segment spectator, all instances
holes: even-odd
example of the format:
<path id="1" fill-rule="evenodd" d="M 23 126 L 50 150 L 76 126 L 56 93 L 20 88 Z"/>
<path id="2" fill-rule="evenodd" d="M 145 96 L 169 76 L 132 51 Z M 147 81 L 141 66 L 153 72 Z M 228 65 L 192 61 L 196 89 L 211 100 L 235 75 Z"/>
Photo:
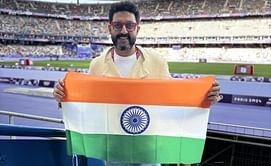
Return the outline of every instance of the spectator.
<path id="1" fill-rule="evenodd" d="M 110 33 L 114 46 L 108 50 L 107 50 L 100 56 L 94 59 L 91 63 L 89 73 L 96 75 L 111 76 L 120 77 L 141 78 L 148 79 L 171 79 L 167 63 L 159 56 L 155 53 L 144 49 L 135 45 L 137 35 L 140 29 L 139 20 L 140 22 L 140 17 L 138 8 L 131 2 L 121 2 L 113 5 L 109 11 L 109 22 L 108 29 Z M 59 81 L 57 85 L 54 90 L 53 94 L 57 101 L 60 103 L 65 95 L 63 81 Z M 208 95 L 209 100 L 216 102 L 219 98 L 219 91 L 220 89 L 218 83 L 214 83 L 212 88 Z M 107 165 L 118 165 L 122 166 L 129 165 L 135 165 L 131 164 L 115 163 L 107 162 L 106 166 Z M 143 166 L 152 165 L 158 165 L 156 164 L 139 164 Z M 156 68 L 159 67 L 159 70 Z"/>

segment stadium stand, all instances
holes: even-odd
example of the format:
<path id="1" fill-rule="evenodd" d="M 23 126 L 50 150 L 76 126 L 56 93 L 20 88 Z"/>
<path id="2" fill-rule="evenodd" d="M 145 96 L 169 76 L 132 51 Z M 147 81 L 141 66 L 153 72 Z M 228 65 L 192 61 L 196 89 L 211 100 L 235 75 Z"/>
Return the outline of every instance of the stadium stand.
<path id="1" fill-rule="evenodd" d="M 137 43 L 161 53 L 168 61 L 195 62 L 270 64 L 271 60 L 271 0 L 143 0 L 136 0 L 142 15 L 141 30 L 137 39 Z M 29 57 L 35 60 L 49 59 L 52 55 L 64 58 L 79 58 L 76 49 L 82 43 L 88 45 L 103 44 L 101 48 L 94 50 L 98 54 L 106 47 L 112 43 L 107 30 L 107 17 L 109 5 L 94 4 L 90 5 L 82 4 L 64 4 L 17 0 L 0 0 L 0 60 L 11 60 Z M 222 84 L 223 98 L 220 104 L 214 106 L 210 121 L 220 123 L 209 123 L 206 146 L 201 166 L 253 166 L 270 165 L 271 161 L 270 142 L 270 122 L 268 118 L 270 114 L 270 86 L 271 78 L 251 76 L 245 77 L 238 75 L 218 76 Z M 49 65 L 40 67 L 12 65 L 0 65 L 1 74 L 0 81 L 11 84 L 0 87 L 17 86 L 25 86 L 37 88 L 42 87 L 53 87 L 56 81 L 68 71 L 87 72 L 89 69 L 53 67 Z M 198 76 L 188 73 L 172 73 L 175 78 L 193 78 Z M 43 110 L 44 98 L 39 98 L 38 110 Z M 55 103 L 44 106 L 46 110 L 50 107 L 57 109 Z M 7 103 L 5 98 L 1 98 L 3 105 Z M 3 160 L 0 153 L 0 166 Z M 52 95 L 49 88 L 48 96 Z M 260 127 L 255 124 L 265 124 Z M 34 103 L 32 97 L 30 102 Z"/>
<path id="2" fill-rule="evenodd" d="M 6 55 L 10 57 L 19 56 L 19 57 L 23 56 L 36 57 L 44 57 L 54 55 L 63 55 L 65 54 L 61 51 L 63 50 L 61 46 L 54 45 L 40 46 L 34 46 L 16 45 L 0 45 L 0 55 Z M 64 52 L 67 53 L 68 51 Z"/>
<path id="3" fill-rule="evenodd" d="M 138 44 L 175 44 L 183 43 L 187 44 L 216 43 L 242 43 L 246 44 L 257 43 L 270 43 L 271 39 L 271 21 L 270 17 L 261 18 L 261 17 L 254 18 L 254 17 L 243 18 L 243 16 L 257 16 L 270 15 L 271 7 L 271 2 L 267 0 L 254 1 L 232 0 L 219 1 L 209 0 L 204 1 L 178 0 L 171 0 L 166 2 L 161 0 L 157 1 L 152 0 L 150 1 L 137 1 L 138 5 L 143 14 L 142 29 L 138 38 Z M 109 5 L 64 4 L 13 0 L 15 1 L 1 0 L 0 5 L 1 12 L 0 17 L 0 37 L 5 39 L 10 38 L 14 39 L 22 37 L 37 39 L 41 41 L 59 41 L 63 42 L 66 38 L 70 42 L 104 43 L 108 44 L 111 42 L 107 32 L 107 13 Z M 193 17 L 198 18 L 215 18 L 221 16 L 228 19 L 215 19 L 209 20 L 204 19 L 188 20 Z M 78 15 L 75 17 L 64 17 L 67 15 Z M 148 19 L 151 15 L 153 17 L 152 22 Z M 159 21 L 162 17 L 163 21 Z"/>
<path id="4" fill-rule="evenodd" d="M 167 21 L 159 22 L 147 22 L 143 23 L 142 28 L 143 29 L 140 33 L 140 36 L 146 36 L 147 33 L 149 37 L 199 37 L 210 36 L 214 37 L 229 36 L 268 36 L 271 32 L 271 18 L 265 18 L 257 19 L 245 19 L 213 20 L 187 20 L 172 22 L 165 22 Z"/>
<path id="5" fill-rule="evenodd" d="M 155 48 L 160 52 L 170 61 L 197 61 L 203 58 L 209 62 L 242 63 L 266 63 L 270 62 L 270 47 L 258 48 L 232 48 L 222 47 L 224 43 L 229 44 L 233 43 L 238 44 L 271 43 L 271 17 L 229 18 L 226 19 L 199 19 L 193 20 L 189 19 L 175 20 L 151 21 L 143 20 L 137 42 L 140 44 L 165 44 L 172 48 L 169 44 L 176 44 L 181 49 L 167 48 Z M 0 36 L 5 42 L 6 39 L 17 40 L 35 40 L 48 42 L 63 41 L 73 42 L 100 43 L 106 44 L 111 43 L 109 35 L 107 31 L 107 21 L 102 19 L 100 20 L 83 20 L 61 19 L 54 17 L 34 17 L 30 15 L 14 15 L 13 14 L 0 14 Z M 270 11 L 270 2 L 262 0 L 260 1 L 243 1 L 239 0 L 223 1 L 216 1 L 210 0 L 193 3 L 187 0 L 182 1 L 172 0 L 168 2 L 151 0 L 153 1 L 141 1 L 137 3 L 142 10 L 143 17 L 154 16 L 196 15 L 199 14 L 203 16 L 211 13 L 222 14 L 234 10 L 243 12 L 256 13 Z M 54 12 L 60 14 L 76 14 L 83 16 L 88 12 L 88 16 L 105 15 L 108 5 L 77 5 L 37 2 L 14 1 L 0 0 L 0 8 L 26 11 L 47 12 Z M 37 50 L 35 46 L 15 46 L 3 44 L 0 48 L 1 57 L 12 54 L 12 56 L 30 56 L 29 52 L 36 57 L 42 57 L 45 55 L 56 55 L 61 56 L 68 49 L 61 49 L 61 46 L 51 46 L 58 47 L 58 52 L 50 47 L 39 46 Z M 203 44 L 221 44 L 221 48 L 191 48 L 181 44 Z M 68 52 L 68 56 L 74 56 L 74 53 Z M 6 54 L 5 52 L 11 50 Z"/>
<path id="6" fill-rule="evenodd" d="M 215 0 L 209 0 L 205 1 L 197 0 L 192 1 L 190 0 L 171 0 L 167 1 L 161 0 L 150 0 L 146 1 L 138 1 L 137 4 L 141 10 L 143 16 L 179 16 L 181 15 L 186 16 L 190 15 L 217 14 L 221 14 L 244 13 L 248 12 L 251 14 L 257 14 L 266 12 L 270 12 L 270 5 L 271 5 L 269 0 L 230 0 L 223 0 L 219 1 Z M 41 12 L 55 14 L 75 15 L 86 16 L 107 16 L 106 12 L 104 12 L 109 10 L 109 5 L 86 5 L 82 4 L 78 5 L 74 4 L 61 4 L 53 3 L 35 2 L 31 2 L 25 3 L 25 1 L 19 0 L 9 1 L 11 0 L 0 0 L 0 6 L 1 8 L 25 11 Z"/>
<path id="7" fill-rule="evenodd" d="M 166 59 L 169 61 L 180 62 L 200 62 L 201 58 L 207 60 L 204 62 L 219 63 L 239 63 L 260 64 L 265 64 L 265 63 L 269 64 L 271 60 L 271 52 L 270 47 L 266 48 L 224 48 L 226 47 L 218 48 L 193 48 L 185 47 L 181 49 L 167 48 L 156 48 L 157 51 L 161 53 L 164 57 Z"/>
<path id="8" fill-rule="evenodd" d="M 155 48 L 156 51 L 160 53 L 167 61 L 178 62 L 198 62 L 202 59 L 207 60 L 204 62 L 217 63 L 239 63 L 262 64 L 269 64 L 271 60 L 271 52 L 270 47 L 264 48 L 228 48 L 224 47 L 220 48 L 193 48 L 185 47 L 180 49 L 172 48 Z M 0 45 L 0 55 L 2 59 L 5 57 L 10 59 L 15 58 L 26 57 L 37 58 L 50 58 L 54 56 L 57 56 L 61 58 L 74 58 L 78 57 L 76 53 L 72 49 L 71 51 L 68 47 L 57 45 L 33 46 L 17 45 Z M 154 49 L 150 47 L 147 49 Z"/>
<path id="9" fill-rule="evenodd" d="M 202 20 L 204 21 L 196 20 L 198 21 L 185 20 L 173 22 L 143 22 L 144 33 L 141 35 L 149 34 L 151 38 L 152 36 L 158 37 L 157 34 L 161 34 L 161 37 L 170 37 L 174 34 L 175 37 L 182 36 L 220 36 L 229 34 L 235 36 L 248 36 L 252 34 L 256 36 L 263 36 L 269 34 L 270 30 L 271 24 L 270 18 L 259 18 L 255 19 L 251 18 L 249 19 L 240 19 L 218 20 Z M 1 22 L 0 32 L 5 32 L 39 34 L 54 34 L 90 36 L 95 36 L 99 35 L 106 36 L 107 34 L 107 22 L 103 21 L 91 21 L 67 20 L 46 18 L 44 17 L 40 18 L 27 16 L 18 16 L 6 15 L 0 14 Z M 212 27 L 214 31 L 208 31 Z M 174 28 L 169 31 L 168 27 Z M 17 26 L 12 26 L 16 23 Z M 206 26 L 201 26 L 204 24 Z M 178 31 L 181 29 L 183 31 Z"/>
<path id="10" fill-rule="evenodd" d="M 40 34 L 47 35 L 51 34 L 58 35 L 69 35 L 74 36 L 72 35 L 83 36 L 98 36 L 98 34 L 106 34 L 105 22 L 80 21 L 78 20 L 62 20 L 50 18 L 38 18 L 27 16 L 20 16 L 4 15 L 0 15 L 0 22 L 2 26 L 0 27 L 0 31 L 3 32 L 26 34 Z M 13 25 L 18 25 L 16 26 Z"/>
<path id="11" fill-rule="evenodd" d="M 151 43 L 195 43 L 209 42 L 231 43 L 235 42 L 240 43 L 269 43 L 271 40 L 271 18 L 249 18 L 247 19 L 207 20 L 186 20 L 171 22 L 173 21 L 153 22 L 142 22 L 141 26 L 141 30 L 138 37 L 138 43 Z M 88 38 L 93 37 L 99 38 L 104 37 L 102 41 L 106 43 L 110 42 L 110 38 L 107 32 L 107 21 L 89 21 L 69 20 L 65 20 L 49 18 L 40 18 L 25 16 L 18 16 L 6 15 L 0 14 L 0 31 L 2 35 L 10 34 L 22 36 L 23 35 L 28 35 L 30 39 L 31 36 L 40 35 L 39 39 L 48 39 L 48 35 L 55 37 L 59 36 L 82 37 Z M 18 26 L 13 26 L 15 24 Z"/>

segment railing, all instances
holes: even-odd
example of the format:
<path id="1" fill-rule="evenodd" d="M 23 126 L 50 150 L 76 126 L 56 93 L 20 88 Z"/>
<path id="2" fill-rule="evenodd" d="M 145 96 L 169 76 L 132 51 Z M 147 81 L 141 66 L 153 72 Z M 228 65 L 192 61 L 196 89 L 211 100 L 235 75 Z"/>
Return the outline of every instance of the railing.
<path id="1" fill-rule="evenodd" d="M 271 129 L 267 128 L 251 127 L 252 126 L 239 125 L 222 123 L 214 122 L 210 122 L 209 121 L 208 126 L 209 131 L 220 131 L 233 133 L 237 133 L 250 136 L 257 136 L 262 138 L 266 138 L 270 139 L 271 135 Z M 14 117 L 19 117 L 24 118 L 37 120 L 50 122 L 64 124 L 63 119 L 52 118 L 48 117 L 19 113 L 0 110 L 0 115 L 7 115 L 9 118 L 9 124 L 15 124 L 14 119 Z"/>
<path id="2" fill-rule="evenodd" d="M 267 131 L 271 132 L 271 129 L 267 128 L 252 127 L 250 126 L 240 125 L 228 124 L 224 123 L 212 122 L 207 123 L 210 125 L 216 125 L 230 127 L 242 128 L 247 129 L 258 130 Z"/>
<path id="3" fill-rule="evenodd" d="M 47 128 L 28 126 L 17 125 L 5 124 L 0 124 L 0 130 L 1 136 L 17 136 L 36 137 L 51 137 L 55 139 L 56 138 L 62 137 L 62 138 L 66 137 L 64 129 L 57 129 Z"/>
<path id="4" fill-rule="evenodd" d="M 11 140 L 3 139 L 0 143 L 1 144 L 0 165 L 7 164 L 10 160 L 13 163 L 24 165 L 29 165 L 34 164 L 29 160 L 19 160 L 17 155 L 23 156 L 23 158 L 28 158 L 30 153 L 36 157 L 35 162 L 42 161 L 38 164 L 42 166 L 49 165 L 55 166 L 61 163 L 64 165 L 71 166 L 88 166 L 92 165 L 101 166 L 105 166 L 103 161 L 91 158 L 87 158 L 83 156 L 79 156 L 75 155 L 71 156 L 65 155 L 67 154 L 66 147 L 66 134 L 64 129 L 27 126 L 19 125 L 14 125 L 14 117 L 18 117 L 37 120 L 63 124 L 63 119 L 52 118 L 41 116 L 18 113 L 0 110 L 0 115 L 7 115 L 9 118 L 9 124 L 0 124 L 0 136 L 11 136 Z M 28 139 L 22 140 L 14 140 L 15 136 L 29 137 Z M 37 137 L 50 138 L 47 140 L 31 139 L 30 137 Z M 26 143 L 29 148 L 22 150 L 25 145 Z M 50 153 L 55 151 L 60 153 Z M 23 150 L 25 153 L 22 153 Z M 58 157 L 51 157 L 56 156 Z"/>
<path id="5" fill-rule="evenodd" d="M 0 165 L 6 165 L 10 161 L 17 164 L 24 165 L 30 165 L 34 162 L 30 160 L 23 160 L 23 164 L 18 160 L 18 156 L 23 156 L 23 158 L 27 158 L 31 155 L 35 155 L 36 159 L 37 157 L 39 161 L 39 165 L 43 166 L 50 165 L 54 166 L 60 163 L 65 163 L 62 165 L 73 166 L 89 166 L 93 165 L 100 166 L 104 166 L 104 162 L 100 160 L 88 159 L 82 156 L 78 156 L 74 155 L 72 157 L 66 155 L 66 144 L 64 140 L 5 140 L 0 142 L 2 150 L 0 156 Z M 0 124 L 0 135 L 5 136 L 23 136 L 46 137 L 65 137 L 65 129 L 53 129 L 37 127 L 23 126 L 7 124 Z M 19 117 L 38 120 L 51 122 L 56 123 L 63 123 L 62 119 L 51 118 L 47 117 L 18 113 L 0 110 L 0 115 L 5 115 L 9 116 L 10 122 L 13 121 L 14 123 L 14 117 Z M 262 128 L 239 125 L 221 123 L 213 122 L 209 122 L 208 126 L 216 126 L 218 127 L 214 130 L 218 130 L 222 127 L 224 127 L 222 131 L 228 130 L 230 128 L 241 128 L 245 130 L 260 131 L 267 132 L 271 132 L 271 129 L 267 128 Z M 256 140 L 252 142 L 244 140 L 240 140 L 238 137 L 234 137 L 234 139 L 219 137 L 212 135 L 208 135 L 207 138 L 212 139 L 231 142 L 236 143 L 247 144 L 266 147 L 271 148 L 270 140 L 263 142 L 264 141 L 259 142 Z M 214 129 L 208 129 L 210 133 Z M 222 152 L 226 150 L 220 151 Z M 26 146 L 27 143 L 27 149 Z"/>
<path id="6" fill-rule="evenodd" d="M 16 136 L 36 136 L 51 137 L 55 137 L 53 136 L 58 135 L 61 137 L 65 137 L 65 133 L 64 129 L 63 131 L 52 129 L 45 128 L 43 129 L 36 129 L 36 130 L 29 127 L 29 130 L 28 128 L 24 126 L 24 130 L 21 130 L 18 126 L 13 129 L 17 131 L 17 133 L 13 131 L 11 134 L 10 131 L 11 127 L 10 124 L 14 125 L 15 124 L 15 120 L 14 117 L 19 117 L 29 119 L 44 121 L 50 122 L 63 124 L 64 123 L 62 119 L 53 118 L 41 116 L 25 114 L 21 113 L 12 112 L 8 111 L 0 110 L 0 115 L 7 115 L 9 120 L 9 126 L 7 126 L 4 124 L 0 124 L 1 129 L 0 131 L 1 135 L 5 135 L 10 136 L 10 139 L 16 139 L 15 135 Z M 32 134 L 35 133 L 34 135 Z"/>
<path id="7" fill-rule="evenodd" d="M 229 124 L 223 123 L 213 122 L 209 122 L 208 124 L 208 128 L 211 132 L 212 130 L 219 131 L 234 133 L 237 133 L 249 136 L 253 136 L 270 139 L 271 137 L 271 129 L 269 128 L 264 128 L 254 127 L 242 125 Z"/>
<path id="8" fill-rule="evenodd" d="M 56 123 L 60 123 L 62 124 L 64 123 L 62 119 L 53 118 L 41 116 L 33 115 L 26 114 L 13 112 L 6 111 L 0 110 L 0 114 L 5 115 L 7 115 L 9 118 L 9 124 L 14 124 L 14 117 L 18 117 L 30 119 L 45 121 L 50 122 Z"/>

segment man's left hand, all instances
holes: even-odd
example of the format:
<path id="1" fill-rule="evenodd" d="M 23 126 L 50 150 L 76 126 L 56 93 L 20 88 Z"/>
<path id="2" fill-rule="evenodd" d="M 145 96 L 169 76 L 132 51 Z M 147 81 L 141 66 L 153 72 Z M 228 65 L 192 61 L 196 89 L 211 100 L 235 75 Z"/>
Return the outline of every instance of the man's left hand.
<path id="1" fill-rule="evenodd" d="M 220 95 L 220 86 L 218 82 L 216 80 L 212 85 L 212 87 L 209 91 L 208 96 L 208 100 L 210 100 L 212 104 L 214 104 L 222 99 L 222 97 Z"/>

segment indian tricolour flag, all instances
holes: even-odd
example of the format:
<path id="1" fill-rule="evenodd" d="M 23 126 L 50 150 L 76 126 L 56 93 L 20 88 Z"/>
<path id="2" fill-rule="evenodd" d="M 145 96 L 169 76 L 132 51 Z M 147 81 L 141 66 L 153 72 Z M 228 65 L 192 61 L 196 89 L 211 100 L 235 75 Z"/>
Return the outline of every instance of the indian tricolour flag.
<path id="1" fill-rule="evenodd" d="M 203 151 L 205 142 L 210 103 L 207 99 L 207 94 L 215 78 L 211 77 L 183 80 L 148 80 L 100 77 L 85 74 L 73 73 L 68 73 L 64 80 L 66 96 L 63 103 L 63 113 L 68 145 L 70 153 L 110 161 L 114 161 L 126 163 L 197 163 L 201 161 Z"/>

